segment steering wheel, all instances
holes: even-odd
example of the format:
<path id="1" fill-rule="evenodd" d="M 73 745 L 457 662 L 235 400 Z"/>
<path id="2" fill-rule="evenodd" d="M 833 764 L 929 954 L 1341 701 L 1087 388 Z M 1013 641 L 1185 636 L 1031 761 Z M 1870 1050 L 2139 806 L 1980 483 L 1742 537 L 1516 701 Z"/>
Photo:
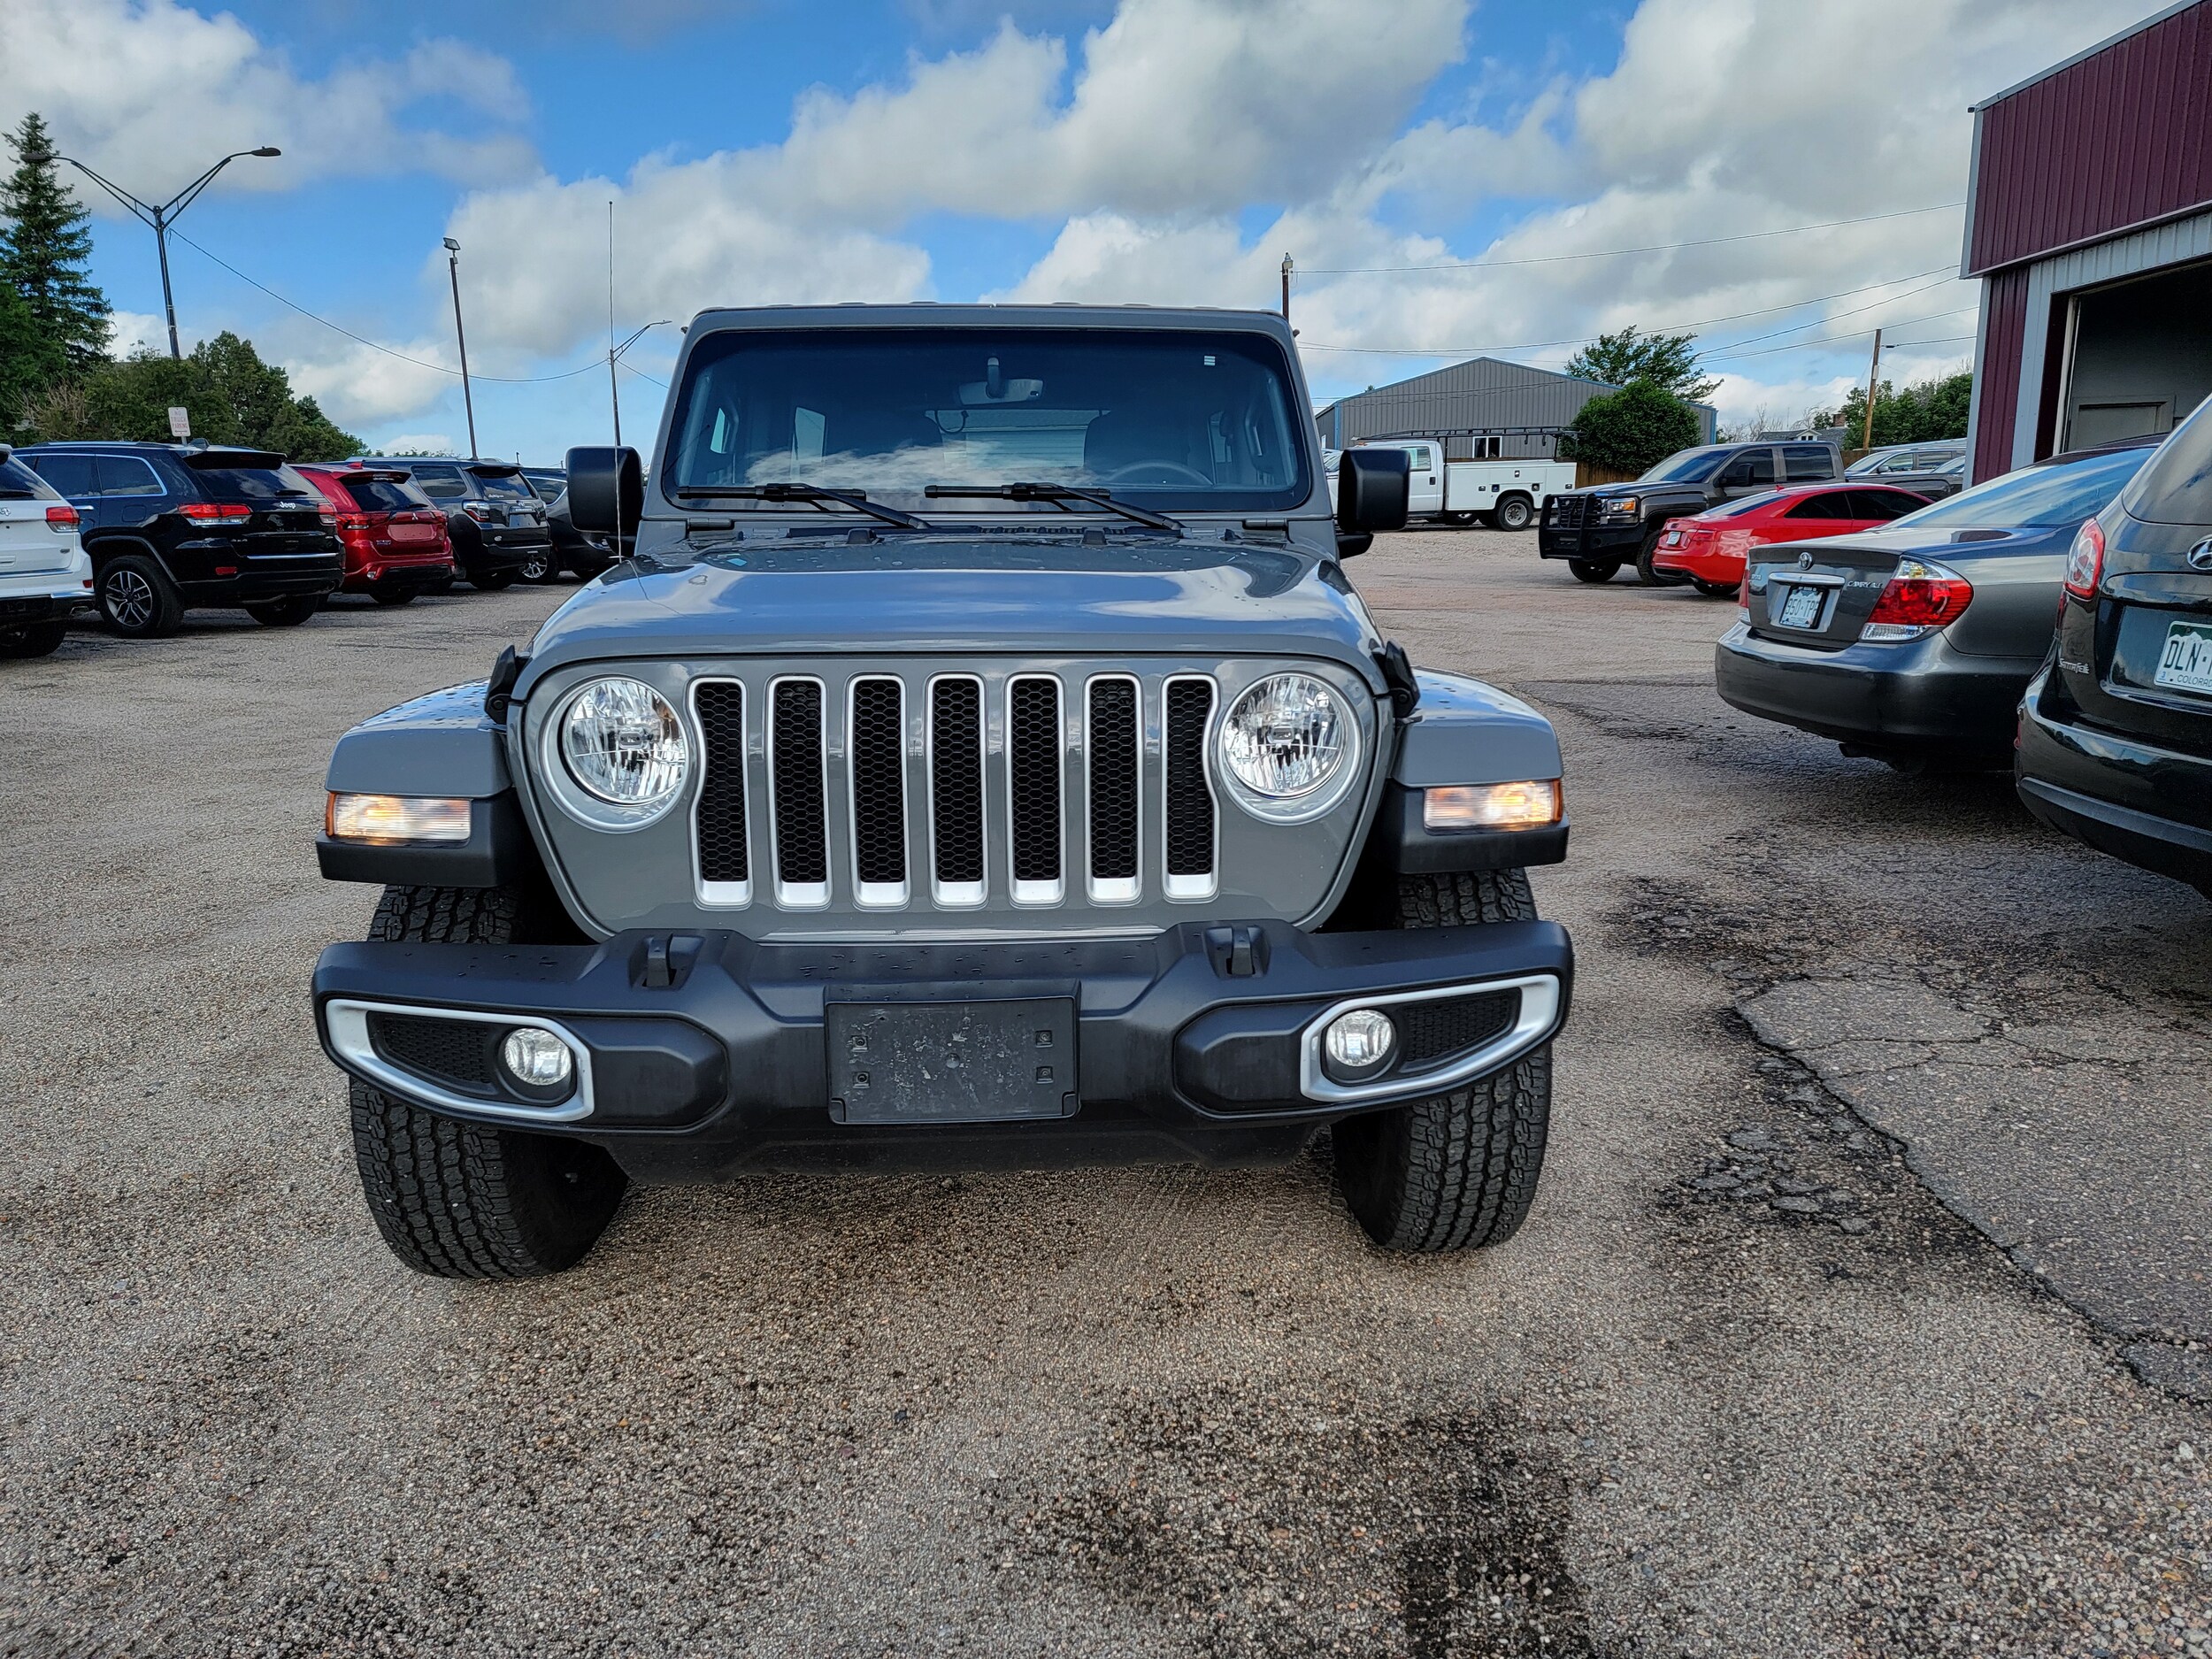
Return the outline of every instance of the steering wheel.
<path id="1" fill-rule="evenodd" d="M 1105 476 L 1103 481 L 1110 485 L 1129 480 L 1131 474 L 1167 472 L 1178 474 L 1202 487 L 1211 488 L 1213 481 L 1210 477 L 1189 466 L 1163 459 L 1141 461 L 1118 467 Z"/>

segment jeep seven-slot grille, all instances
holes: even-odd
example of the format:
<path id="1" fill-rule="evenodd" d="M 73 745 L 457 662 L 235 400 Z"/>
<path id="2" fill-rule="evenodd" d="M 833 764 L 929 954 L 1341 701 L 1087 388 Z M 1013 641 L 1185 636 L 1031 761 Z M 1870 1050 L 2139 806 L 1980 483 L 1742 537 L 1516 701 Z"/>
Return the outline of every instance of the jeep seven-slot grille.
<path id="1" fill-rule="evenodd" d="M 742 905 L 762 897 L 780 908 L 976 908 L 997 898 L 1019 904 L 1135 903 L 1164 876 L 1169 899 L 1204 899 L 1215 891 L 1216 805 L 1204 757 L 1217 692 L 1210 677 L 1185 673 L 1147 683 L 1126 672 L 1071 680 L 1040 672 L 1003 676 L 868 674 L 828 686 L 807 677 L 775 679 L 756 697 L 735 680 L 699 681 L 694 695 L 705 768 L 695 816 L 697 872 L 705 902 Z M 748 799 L 764 789 L 774 880 L 749 886 Z M 1146 874 L 1147 844 L 1157 830 L 1163 849 Z M 1148 750 L 1147 727 L 1159 733 L 1159 748 Z M 841 762 L 828 744 L 842 733 Z"/>

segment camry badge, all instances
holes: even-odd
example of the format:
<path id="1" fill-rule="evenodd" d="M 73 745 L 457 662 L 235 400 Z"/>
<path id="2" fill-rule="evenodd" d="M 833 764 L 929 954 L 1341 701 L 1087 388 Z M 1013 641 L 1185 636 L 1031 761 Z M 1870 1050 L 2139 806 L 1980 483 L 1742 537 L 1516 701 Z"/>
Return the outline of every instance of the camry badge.
<path id="1" fill-rule="evenodd" d="M 1809 550 L 1800 553 L 1797 559 L 1797 567 L 1801 570 L 1810 570 L 1814 562 L 1814 557 Z"/>
<path id="2" fill-rule="evenodd" d="M 2188 561 L 2192 568 L 2200 571 L 2212 571 L 2212 537 L 2208 537 L 2191 549 L 2187 556 Z"/>

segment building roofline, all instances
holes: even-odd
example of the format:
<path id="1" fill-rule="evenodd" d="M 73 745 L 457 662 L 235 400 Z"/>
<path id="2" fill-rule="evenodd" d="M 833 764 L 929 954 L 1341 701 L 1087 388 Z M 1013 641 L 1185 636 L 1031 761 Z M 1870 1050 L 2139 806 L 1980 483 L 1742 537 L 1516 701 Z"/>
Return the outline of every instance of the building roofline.
<path id="1" fill-rule="evenodd" d="M 2205 4 L 2205 0 L 2175 0 L 2175 3 L 2062 60 L 1969 106 L 1970 112 L 1977 114 L 2005 100 L 2176 16 Z"/>

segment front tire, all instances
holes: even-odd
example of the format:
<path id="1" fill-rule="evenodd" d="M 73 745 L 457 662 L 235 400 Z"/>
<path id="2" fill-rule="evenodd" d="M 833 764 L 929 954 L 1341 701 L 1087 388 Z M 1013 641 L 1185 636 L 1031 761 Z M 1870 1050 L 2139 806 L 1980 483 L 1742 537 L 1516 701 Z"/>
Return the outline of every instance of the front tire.
<path id="1" fill-rule="evenodd" d="M 1551 1094 L 1548 1044 L 1466 1087 L 1407 1106 L 1366 1113 L 1338 1122 L 1332 1135 L 1337 1177 L 1348 1207 L 1370 1238 L 1384 1248 L 1428 1254 L 1503 1243 L 1519 1229 L 1536 1193 L 1546 1148 Z M 1396 926 L 1414 928 L 1534 919 L 1537 913 L 1525 873 L 1517 870 L 1398 878 Z"/>
<path id="2" fill-rule="evenodd" d="M 65 619 L 29 624 L 12 629 L 0 630 L 0 658 L 24 659 L 45 657 L 57 650 L 66 635 L 67 625 Z"/>
<path id="3" fill-rule="evenodd" d="M 1639 580 L 1643 585 L 1652 587 L 1677 586 L 1685 581 L 1686 578 L 1678 572 L 1661 569 L 1655 564 L 1663 527 L 1655 524 L 1647 533 L 1640 547 L 1636 561 Z"/>
<path id="4" fill-rule="evenodd" d="M 1621 566 L 1620 561 L 1581 559 L 1578 558 L 1568 561 L 1571 572 L 1578 580 L 1594 585 L 1609 582 L 1617 575 Z"/>
<path id="5" fill-rule="evenodd" d="M 99 580 L 98 602 L 104 617 L 111 631 L 126 638 L 157 638 L 172 636 L 180 628 L 184 610 L 181 598 L 156 559 L 148 555 L 128 554 L 117 557 L 104 568 Z"/>
<path id="6" fill-rule="evenodd" d="M 557 556 L 549 549 L 541 553 L 534 553 L 519 568 L 518 574 L 522 581 L 536 585 L 547 585 L 557 581 L 560 574 L 560 565 Z"/>
<path id="7" fill-rule="evenodd" d="M 364 1194 L 380 1233 L 395 1256 L 419 1273 L 443 1278 L 515 1279 L 557 1273 L 580 1260 L 610 1224 L 626 1187 L 626 1177 L 605 1150 L 583 1141 L 444 1118 L 356 1079 L 349 1093 L 353 1141 Z M 388 887 L 370 929 L 370 939 L 463 943 L 527 943 L 561 937 L 567 931 L 550 898 L 511 888 L 472 889 Z"/>

